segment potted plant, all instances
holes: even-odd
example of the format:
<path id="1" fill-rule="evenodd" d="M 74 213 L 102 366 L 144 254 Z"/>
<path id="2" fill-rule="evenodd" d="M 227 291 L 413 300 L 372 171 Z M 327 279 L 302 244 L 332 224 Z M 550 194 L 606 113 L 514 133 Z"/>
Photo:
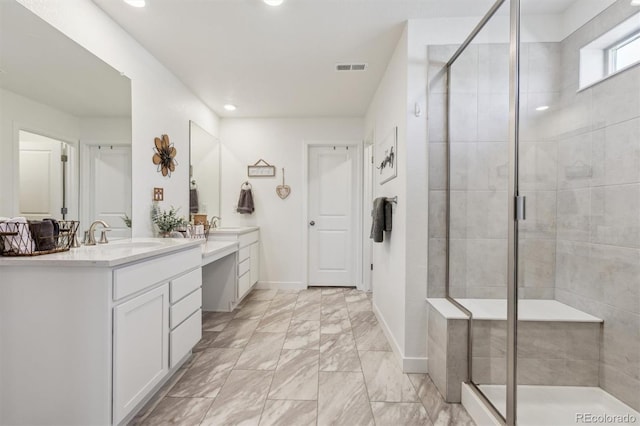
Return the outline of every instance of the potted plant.
<path id="1" fill-rule="evenodd" d="M 160 236 L 164 237 L 168 237 L 172 232 L 178 228 L 183 228 L 188 224 L 185 218 L 181 217 L 178 217 L 177 213 L 179 209 L 175 209 L 172 205 L 169 211 L 161 210 L 156 204 L 152 209 L 152 220 L 158 230 Z"/>

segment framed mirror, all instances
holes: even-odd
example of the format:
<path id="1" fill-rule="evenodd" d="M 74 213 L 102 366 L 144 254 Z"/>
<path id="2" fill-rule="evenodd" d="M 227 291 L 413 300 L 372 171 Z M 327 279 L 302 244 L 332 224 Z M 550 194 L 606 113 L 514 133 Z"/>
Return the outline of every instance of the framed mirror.
<path id="1" fill-rule="evenodd" d="M 0 145 L 4 154 L 0 158 L 0 217 L 25 216 L 29 219 L 54 218 L 80 221 L 80 230 L 87 229 L 93 220 L 103 219 L 113 227 L 112 237 L 130 237 L 131 233 L 122 217 L 131 215 L 131 87 L 130 80 L 15 1 L 0 3 Z"/>
<path id="2" fill-rule="evenodd" d="M 214 216 L 220 216 L 220 202 L 221 186 L 220 169 L 221 169 L 220 156 L 221 148 L 219 139 L 206 131 L 192 120 L 190 123 L 190 214 L 206 214 L 209 221 Z"/>

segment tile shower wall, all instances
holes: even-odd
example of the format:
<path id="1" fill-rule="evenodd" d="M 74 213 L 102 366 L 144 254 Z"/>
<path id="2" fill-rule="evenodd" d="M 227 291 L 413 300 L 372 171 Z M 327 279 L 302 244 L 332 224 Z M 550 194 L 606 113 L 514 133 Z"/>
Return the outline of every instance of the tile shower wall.
<path id="1" fill-rule="evenodd" d="M 559 44 L 562 66 L 545 72 L 560 83 L 560 92 L 550 101 L 551 108 L 547 111 L 549 128 L 557 134 L 557 228 L 555 294 L 557 300 L 604 319 L 600 356 L 599 383 L 602 388 L 638 410 L 640 405 L 640 67 L 636 66 L 584 90 L 578 92 L 579 49 L 589 42 L 639 10 L 629 6 L 629 1 L 619 1 Z"/>
<path id="2" fill-rule="evenodd" d="M 578 91 L 579 48 L 639 10 L 621 0 L 560 43 L 527 43 L 522 46 L 521 67 L 521 106 L 520 183 L 527 200 L 527 219 L 521 229 L 519 268 L 520 298 L 552 298 L 604 319 L 599 357 L 599 386 L 636 409 L 640 408 L 640 67 L 636 66 L 584 90 Z M 506 210 L 492 211 L 506 182 L 506 145 L 501 150 L 500 125 L 506 131 L 508 120 L 501 101 L 492 106 L 483 100 L 495 101 L 508 86 L 506 45 L 474 45 L 458 66 L 468 78 L 452 88 L 452 141 L 451 294 L 455 297 L 506 297 L 506 243 L 492 215 L 497 213 L 506 223 Z M 428 293 L 430 297 L 443 297 L 445 293 L 445 209 L 446 195 L 445 118 L 446 86 L 440 70 L 458 46 L 429 46 L 429 280 Z M 550 106 L 546 111 L 536 111 L 542 105 Z"/>

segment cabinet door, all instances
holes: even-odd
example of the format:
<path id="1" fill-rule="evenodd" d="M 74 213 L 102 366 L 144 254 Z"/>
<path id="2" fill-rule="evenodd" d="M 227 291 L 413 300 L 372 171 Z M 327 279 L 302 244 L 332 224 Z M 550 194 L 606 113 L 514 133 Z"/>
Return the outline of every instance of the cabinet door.
<path id="1" fill-rule="evenodd" d="M 169 285 L 165 284 L 114 308 L 114 373 L 113 423 L 118 425 L 130 412 L 162 379 L 168 372 L 169 300 Z"/>
<path id="2" fill-rule="evenodd" d="M 260 264 L 259 251 L 259 241 L 250 246 L 250 279 L 251 285 L 254 285 L 259 279 Z"/>

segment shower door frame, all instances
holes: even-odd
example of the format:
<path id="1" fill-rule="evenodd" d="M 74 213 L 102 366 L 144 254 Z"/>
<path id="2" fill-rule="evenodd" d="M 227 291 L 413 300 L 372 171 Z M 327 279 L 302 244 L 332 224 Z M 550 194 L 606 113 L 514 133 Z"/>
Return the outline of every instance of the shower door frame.
<path id="1" fill-rule="evenodd" d="M 444 66 L 446 82 L 445 128 L 447 173 L 446 180 L 446 236 L 445 240 L 446 268 L 445 297 L 468 316 L 467 348 L 468 360 L 468 378 L 466 382 L 498 421 L 505 425 L 515 426 L 517 419 L 517 341 L 518 293 L 518 221 L 524 219 L 524 198 L 520 197 L 518 180 L 520 80 L 520 0 L 509 0 L 510 9 L 509 14 L 509 95 L 508 186 L 507 190 L 508 212 L 507 311 L 507 370 L 506 393 L 506 416 L 503 416 L 500 412 L 472 380 L 473 340 L 473 314 L 450 295 L 450 219 L 451 205 L 450 193 L 451 171 L 450 109 L 451 103 L 451 67 L 463 52 L 507 0 L 497 0 Z"/>

